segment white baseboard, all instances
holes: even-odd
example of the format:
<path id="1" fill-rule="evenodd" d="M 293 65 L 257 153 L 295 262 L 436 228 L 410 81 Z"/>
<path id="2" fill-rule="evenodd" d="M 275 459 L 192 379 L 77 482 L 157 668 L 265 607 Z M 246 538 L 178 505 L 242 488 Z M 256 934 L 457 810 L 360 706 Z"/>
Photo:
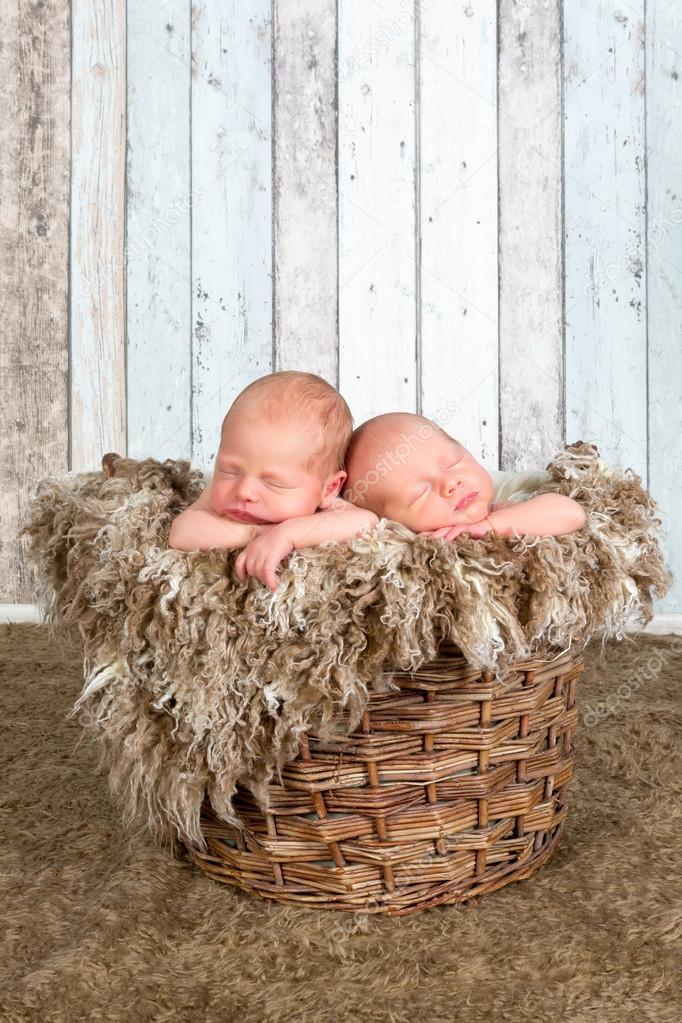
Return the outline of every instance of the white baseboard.
<path id="1" fill-rule="evenodd" d="M 0 604 L 0 624 L 5 624 L 10 622 L 23 623 L 39 623 L 41 619 L 37 606 L 33 604 Z"/>
<path id="2" fill-rule="evenodd" d="M 37 606 L 32 604 L 0 604 L 0 625 L 10 622 L 25 623 L 39 623 L 41 619 Z M 682 613 L 661 613 L 655 615 L 651 622 L 642 630 L 634 630 L 650 634 L 663 635 L 673 634 L 682 635 Z"/>
<path id="3" fill-rule="evenodd" d="M 682 613 L 662 613 L 655 614 L 651 622 L 642 630 L 644 633 L 662 635 L 674 634 L 678 635 L 682 634 Z"/>

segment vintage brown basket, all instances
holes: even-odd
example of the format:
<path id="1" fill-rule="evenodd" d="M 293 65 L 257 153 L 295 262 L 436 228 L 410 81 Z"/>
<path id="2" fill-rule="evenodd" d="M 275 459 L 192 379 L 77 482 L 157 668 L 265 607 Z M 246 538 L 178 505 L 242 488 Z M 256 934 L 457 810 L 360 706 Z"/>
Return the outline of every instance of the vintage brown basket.
<path id="1" fill-rule="evenodd" d="M 372 694 L 359 730 L 346 735 L 340 723 L 338 739 L 324 742 L 310 734 L 301 745 L 299 756 L 282 770 L 282 784 L 270 786 L 271 812 L 263 815 L 251 795 L 240 787 L 234 804 L 244 829 L 220 821 L 205 800 L 200 821 L 209 851 L 188 847 L 191 860 L 213 879 L 279 902 L 336 910 L 403 915 L 439 905 L 462 902 L 531 876 L 555 851 L 567 813 L 567 789 L 572 773 L 572 732 L 576 721 L 575 684 L 583 669 L 582 657 L 565 651 L 553 659 L 520 662 L 501 679 L 472 668 L 455 646 L 442 645 L 438 658 L 412 673 L 386 670 L 400 690 Z"/>

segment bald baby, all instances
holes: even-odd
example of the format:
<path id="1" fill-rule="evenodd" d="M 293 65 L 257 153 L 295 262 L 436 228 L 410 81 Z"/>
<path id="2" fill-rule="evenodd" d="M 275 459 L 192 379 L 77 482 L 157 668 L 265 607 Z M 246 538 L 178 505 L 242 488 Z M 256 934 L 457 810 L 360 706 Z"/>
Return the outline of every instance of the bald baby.
<path id="1" fill-rule="evenodd" d="M 501 501 L 493 504 L 494 486 L 491 476 L 464 446 L 431 420 L 411 413 L 389 413 L 369 420 L 354 431 L 346 456 L 347 479 L 344 494 L 349 500 L 380 516 L 403 524 L 417 533 L 453 541 L 462 532 L 479 539 L 492 529 L 501 536 L 558 535 L 579 530 L 585 523 L 584 509 L 572 498 L 558 494 L 540 494 L 520 502 Z"/>
<path id="2" fill-rule="evenodd" d="M 354 431 L 345 459 L 347 474 L 345 496 L 354 503 L 367 508 L 377 514 L 402 523 L 417 533 L 477 521 L 486 518 L 494 492 L 493 479 L 464 447 L 430 419 L 410 413 L 389 413 L 370 419 Z"/>

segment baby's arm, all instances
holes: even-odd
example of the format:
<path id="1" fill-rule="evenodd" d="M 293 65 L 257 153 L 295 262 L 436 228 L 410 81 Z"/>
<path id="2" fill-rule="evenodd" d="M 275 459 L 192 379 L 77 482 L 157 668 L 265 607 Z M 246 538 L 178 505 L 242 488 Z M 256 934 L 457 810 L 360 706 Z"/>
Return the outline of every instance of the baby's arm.
<path id="1" fill-rule="evenodd" d="M 235 522 L 217 514 L 211 509 L 209 497 L 210 484 L 202 492 L 198 499 L 190 505 L 175 518 L 172 524 L 169 537 L 169 547 L 182 550 L 208 549 L 212 547 L 225 549 L 242 548 L 263 531 L 267 531 L 272 526 Z"/>
<path id="2" fill-rule="evenodd" d="M 264 535 L 254 539 L 237 558 L 235 565 L 239 577 L 244 580 L 247 575 L 254 575 L 274 591 L 278 586 L 277 568 L 281 561 L 296 549 L 312 548 L 326 541 L 342 542 L 355 536 L 365 528 L 378 522 L 378 517 L 371 511 L 359 508 L 344 500 L 336 499 L 333 509 L 317 512 L 308 516 L 293 518 L 271 526 Z"/>
<path id="3" fill-rule="evenodd" d="M 315 513 L 311 515 L 292 519 L 278 524 L 276 528 L 291 540 L 293 550 L 317 546 L 326 541 L 342 542 L 355 536 L 364 528 L 378 523 L 378 516 L 369 510 L 360 508 L 345 500 L 336 498 L 333 508 Z"/>
<path id="4" fill-rule="evenodd" d="M 488 521 L 496 532 L 503 536 L 531 534 L 539 536 L 557 536 L 577 531 L 584 525 L 586 516 L 583 508 L 574 500 L 564 495 L 556 494 L 542 494 L 524 501 L 508 504 L 503 508 L 495 508 L 488 514 Z"/>
<path id="5" fill-rule="evenodd" d="M 503 536 L 510 536 L 531 534 L 541 536 L 562 535 L 579 530 L 585 524 L 585 512 L 577 502 L 563 495 L 545 494 L 519 502 L 504 501 L 494 504 L 486 517 L 476 522 L 464 523 L 423 532 L 422 535 L 451 540 L 462 534 L 468 534 L 473 538 L 481 538 L 492 530 Z"/>

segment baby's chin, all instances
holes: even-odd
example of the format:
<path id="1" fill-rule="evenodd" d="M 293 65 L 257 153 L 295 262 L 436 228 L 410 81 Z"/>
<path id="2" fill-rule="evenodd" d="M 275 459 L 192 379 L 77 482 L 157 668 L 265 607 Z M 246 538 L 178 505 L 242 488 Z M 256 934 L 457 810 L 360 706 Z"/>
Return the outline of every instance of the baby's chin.
<path id="1" fill-rule="evenodd" d="M 479 522 L 488 516 L 490 509 L 490 503 L 484 499 L 476 499 L 472 504 L 465 508 L 460 510 L 453 510 L 445 517 L 447 521 L 440 522 L 438 526 L 422 527 L 423 528 L 440 528 L 457 525 Z"/>
<path id="2" fill-rule="evenodd" d="M 448 525 L 455 525 L 463 523 L 469 523 L 478 522 L 485 518 L 489 513 L 490 509 L 490 503 L 484 499 L 480 498 L 475 500 L 468 506 L 460 510 L 453 510 Z"/>

